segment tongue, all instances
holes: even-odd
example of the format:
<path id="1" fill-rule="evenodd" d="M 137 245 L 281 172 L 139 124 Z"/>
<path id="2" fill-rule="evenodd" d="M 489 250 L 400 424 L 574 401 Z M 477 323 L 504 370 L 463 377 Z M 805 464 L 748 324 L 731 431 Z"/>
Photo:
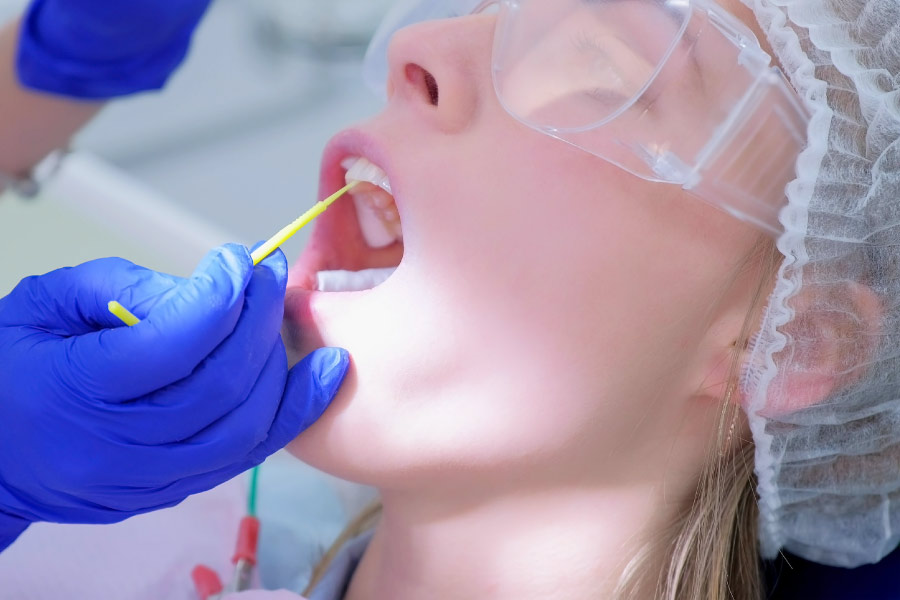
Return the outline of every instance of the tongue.
<path id="1" fill-rule="evenodd" d="M 395 268 L 380 268 L 357 271 L 318 271 L 317 276 L 317 290 L 321 292 L 336 292 L 359 291 L 371 289 L 386 281 L 395 270 Z"/>

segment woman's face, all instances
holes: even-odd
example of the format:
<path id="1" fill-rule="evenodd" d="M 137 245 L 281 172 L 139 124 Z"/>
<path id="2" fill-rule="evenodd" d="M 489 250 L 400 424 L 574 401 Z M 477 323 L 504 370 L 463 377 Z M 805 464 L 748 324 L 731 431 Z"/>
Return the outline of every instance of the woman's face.
<path id="1" fill-rule="evenodd" d="M 490 64 L 495 16 L 481 15 L 416 25 L 397 34 L 390 51 L 390 101 L 377 117 L 337 136 L 323 157 L 322 197 L 343 186 L 345 157 L 366 157 L 388 173 L 401 219 L 403 242 L 384 249 L 369 249 L 361 235 L 353 200 L 342 199 L 320 218 L 310 245 L 292 271 L 286 306 L 285 337 L 294 360 L 321 345 L 346 347 L 354 365 L 339 395 L 322 418 L 288 447 L 301 459 L 339 476 L 391 489 L 480 481 L 490 484 L 542 485 L 545 481 L 624 481 L 646 471 L 659 455 L 681 447 L 689 454 L 707 443 L 731 345 L 746 315 L 754 282 L 737 269 L 759 237 L 755 230 L 673 186 L 646 182 L 594 156 L 525 127 L 505 113 L 493 91 Z M 317 271 L 392 266 L 400 263 L 395 273 L 382 285 L 364 292 L 310 292 Z M 725 7 L 746 16 L 739 4 Z"/>

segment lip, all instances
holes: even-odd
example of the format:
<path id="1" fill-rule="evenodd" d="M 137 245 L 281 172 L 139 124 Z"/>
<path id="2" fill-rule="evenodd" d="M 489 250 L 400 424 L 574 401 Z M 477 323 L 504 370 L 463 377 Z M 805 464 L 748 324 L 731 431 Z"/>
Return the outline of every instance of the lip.
<path id="1" fill-rule="evenodd" d="M 326 247 L 338 255 L 349 245 L 365 244 L 358 229 L 358 239 L 351 240 L 343 239 L 335 240 L 334 230 L 336 222 L 356 216 L 351 202 L 341 199 L 313 223 L 313 230 L 307 245 L 290 270 L 285 301 L 285 320 L 289 323 L 302 323 L 308 325 L 313 323 L 313 308 L 317 297 L 330 294 L 346 297 L 352 295 L 360 296 L 368 294 L 374 290 L 354 292 L 323 293 L 315 290 L 314 280 L 315 272 L 324 268 L 340 268 L 323 260 L 321 249 Z M 374 137 L 356 128 L 340 131 L 327 144 L 322 156 L 318 197 L 320 201 L 345 185 L 345 169 L 340 165 L 347 157 L 365 157 L 385 171 L 391 182 L 398 211 L 403 222 L 403 207 L 397 199 L 397 185 L 389 153 Z M 368 254 L 377 262 L 389 263 L 397 250 L 393 245 L 385 249 L 368 249 Z M 345 235 L 348 227 L 341 231 Z"/>

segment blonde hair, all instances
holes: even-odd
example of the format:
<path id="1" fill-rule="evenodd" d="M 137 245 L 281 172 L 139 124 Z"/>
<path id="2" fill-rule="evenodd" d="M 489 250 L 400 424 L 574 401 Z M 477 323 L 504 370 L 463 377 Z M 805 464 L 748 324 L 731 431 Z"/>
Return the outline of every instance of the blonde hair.
<path id="1" fill-rule="evenodd" d="M 755 447 L 751 439 L 733 439 L 735 432 L 746 430 L 736 425 L 745 417 L 733 396 L 737 389 L 743 349 L 756 328 L 782 256 L 769 238 L 761 238 L 738 270 L 757 269 L 758 282 L 732 358 L 727 389 L 721 405 L 716 439 L 698 482 L 694 498 L 656 543 L 645 547 L 626 567 L 615 595 L 617 600 L 656 598 L 660 600 L 761 600 L 764 590 L 757 536 L 758 512 L 754 471 Z M 661 549 L 666 559 L 654 582 L 646 576 L 648 559 Z"/>
<path id="2" fill-rule="evenodd" d="M 754 444 L 746 442 L 742 447 L 712 465 L 702 475 L 693 501 L 659 538 L 662 542 L 647 546 L 631 560 L 624 571 L 614 597 L 618 600 L 645 600 L 652 597 L 662 600 L 759 600 L 764 596 L 757 541 L 757 512 L 753 468 Z M 662 549 L 666 558 L 655 580 L 646 575 L 650 558 Z"/>
<path id="3" fill-rule="evenodd" d="M 628 562 L 614 596 L 615 600 L 645 600 L 650 597 L 662 600 L 761 600 L 764 591 L 757 539 L 757 511 L 754 470 L 754 445 L 750 439 L 733 440 L 739 420 L 743 418 L 739 404 L 731 398 L 737 387 L 741 353 L 736 351 L 732 359 L 728 386 L 722 404 L 716 441 L 699 479 L 695 496 L 655 544 L 648 544 Z M 735 349 L 744 348 L 756 327 L 758 318 L 777 269 L 780 255 L 770 239 L 764 238 L 757 243 L 738 271 L 747 268 L 758 268 L 759 281 Z M 349 524 L 327 551 L 317 566 L 303 595 L 308 596 L 319 582 L 342 547 L 350 540 L 373 528 L 381 514 L 381 505 L 376 501 Z M 651 558 L 661 553 L 666 557 L 663 567 L 655 579 L 647 575 Z"/>

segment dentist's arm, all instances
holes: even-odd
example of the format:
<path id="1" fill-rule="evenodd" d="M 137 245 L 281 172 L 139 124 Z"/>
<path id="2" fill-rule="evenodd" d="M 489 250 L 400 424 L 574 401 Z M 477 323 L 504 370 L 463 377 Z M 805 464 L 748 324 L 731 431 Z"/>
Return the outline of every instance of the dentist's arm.
<path id="1" fill-rule="evenodd" d="M 22 175 L 52 150 L 65 145 L 74 132 L 97 112 L 105 100 L 135 93 L 161 89 L 188 53 L 193 33 L 212 0 L 32 0 L 21 20 L 0 29 L 0 171 Z"/>
<path id="2" fill-rule="evenodd" d="M 4 25 L 0 31 L 0 172 L 23 175 L 45 156 L 55 149 L 65 146 L 73 134 L 102 108 L 102 102 L 69 99 L 29 90 L 20 83 L 16 72 L 15 63 L 18 45 L 20 20 Z"/>

